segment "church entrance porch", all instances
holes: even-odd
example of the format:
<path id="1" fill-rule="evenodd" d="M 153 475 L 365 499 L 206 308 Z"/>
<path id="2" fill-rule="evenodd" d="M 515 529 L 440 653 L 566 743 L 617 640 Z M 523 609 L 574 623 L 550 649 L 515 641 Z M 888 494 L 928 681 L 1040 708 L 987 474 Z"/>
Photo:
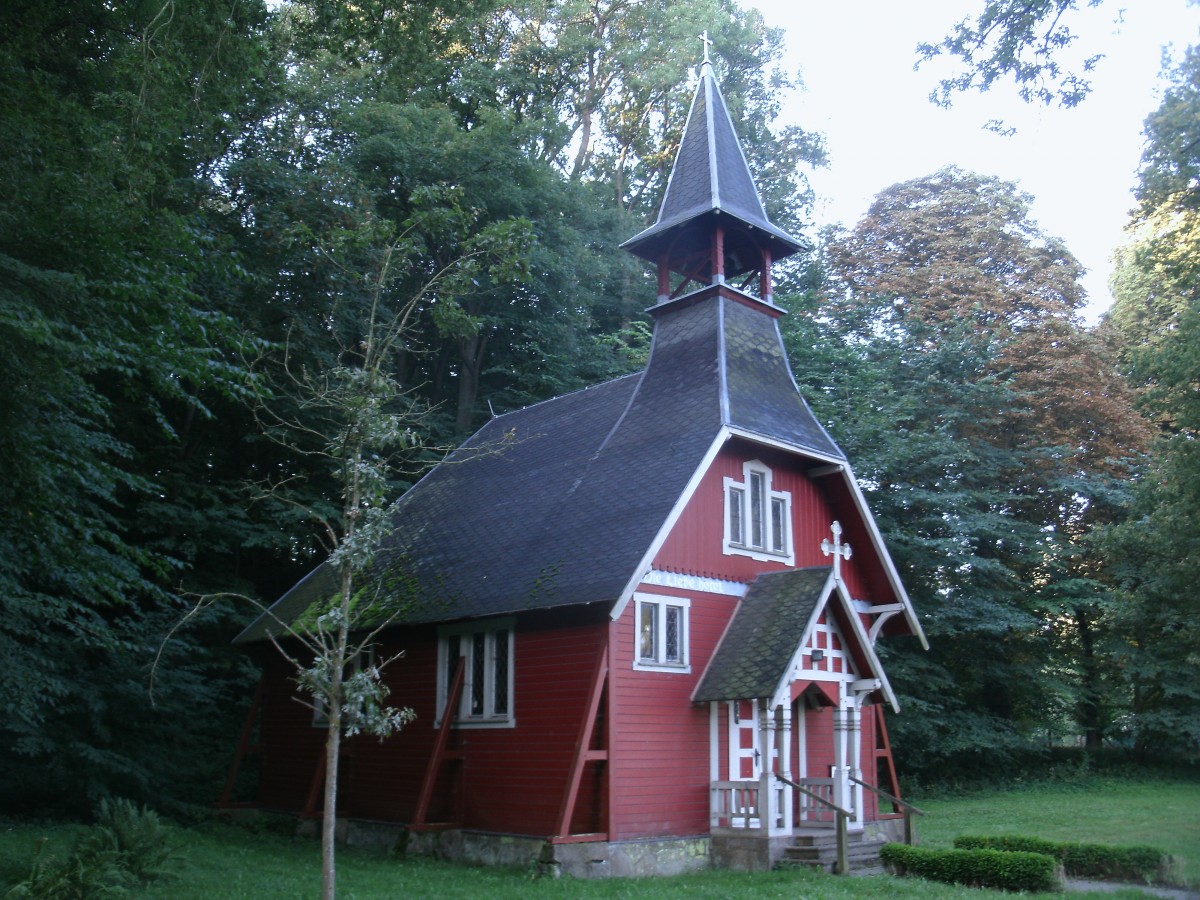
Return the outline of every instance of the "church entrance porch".
<path id="1" fill-rule="evenodd" d="M 878 848 L 886 841 L 913 842 L 911 816 L 920 812 L 899 798 L 881 706 L 863 702 L 877 685 L 856 679 L 822 684 L 796 683 L 792 702 L 771 707 L 766 700 L 742 700 L 710 704 L 714 778 L 710 785 L 710 828 L 714 866 L 756 870 L 787 862 L 820 866 L 836 873 L 878 868 Z"/>

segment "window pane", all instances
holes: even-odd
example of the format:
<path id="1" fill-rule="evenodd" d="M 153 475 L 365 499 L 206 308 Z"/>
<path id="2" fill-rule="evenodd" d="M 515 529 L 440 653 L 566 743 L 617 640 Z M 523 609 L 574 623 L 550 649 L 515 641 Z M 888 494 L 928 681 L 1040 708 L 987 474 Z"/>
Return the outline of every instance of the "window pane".
<path id="1" fill-rule="evenodd" d="M 644 603 L 639 606 L 640 611 L 639 632 L 639 656 L 642 660 L 657 661 L 657 616 L 658 608 L 656 604 Z"/>
<path id="2" fill-rule="evenodd" d="M 484 710 L 486 659 L 486 633 L 480 632 L 473 635 L 472 644 L 472 656 L 470 668 L 471 699 L 470 716 L 483 716 Z"/>
<path id="3" fill-rule="evenodd" d="M 742 489 L 730 488 L 728 502 L 730 543 L 744 543 L 745 539 L 744 535 L 743 516 L 744 493 Z"/>
<path id="4" fill-rule="evenodd" d="M 784 553 L 786 547 L 787 511 L 785 501 L 781 498 L 772 498 L 772 549 L 777 552 Z"/>
<path id="5" fill-rule="evenodd" d="M 764 547 L 765 511 L 764 505 L 765 481 L 763 474 L 754 472 L 750 476 L 751 508 L 750 512 L 751 546 Z"/>
<path id="6" fill-rule="evenodd" d="M 665 606 L 665 646 L 664 661 L 677 662 L 682 662 L 681 647 L 682 608 L 674 606 Z"/>
<path id="7" fill-rule="evenodd" d="M 494 632 L 493 683 L 493 708 L 491 712 L 494 715 L 504 715 L 508 713 L 508 702 L 509 634 L 506 629 Z"/>

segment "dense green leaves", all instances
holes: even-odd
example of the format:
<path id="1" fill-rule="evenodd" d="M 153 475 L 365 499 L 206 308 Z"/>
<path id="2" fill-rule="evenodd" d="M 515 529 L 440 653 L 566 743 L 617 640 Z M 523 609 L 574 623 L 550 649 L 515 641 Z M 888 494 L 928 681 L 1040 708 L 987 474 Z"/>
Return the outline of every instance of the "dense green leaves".
<path id="1" fill-rule="evenodd" d="M 1200 392 L 1196 391 L 1200 362 L 1200 207 L 1197 203 L 1197 168 L 1200 158 L 1194 135 L 1200 111 L 1200 54 L 1193 46 L 1172 75 L 1173 82 L 1159 109 L 1147 119 L 1147 142 L 1138 197 L 1142 204 L 1114 278 L 1115 303 L 1108 320 L 1131 380 L 1141 389 L 1142 406 L 1162 430 L 1153 462 L 1135 490 L 1132 517 L 1107 532 L 1105 548 L 1118 564 L 1125 593 L 1121 622 L 1126 643 L 1126 665 L 1133 691 L 1132 735 L 1143 753 L 1167 750 L 1200 757 L 1200 691 L 1193 673 L 1200 660 L 1200 632 L 1194 582 L 1200 547 L 1200 457 L 1196 439 L 1200 432 Z"/>
<path id="2" fill-rule="evenodd" d="M 1115 488 L 1148 436 L 1111 359 L 1074 318 L 1082 299 L 1079 266 L 1060 243 L 1045 235 L 1029 217 L 1027 199 L 1005 182 L 950 169 L 884 190 L 852 232 L 829 239 L 823 254 L 827 267 L 820 300 L 806 323 L 792 323 L 788 337 L 799 378 L 810 385 L 817 411 L 851 458 L 930 637 L 931 652 L 894 650 L 888 658 L 907 710 L 894 727 L 900 748 L 922 748 L 906 758 L 936 768 L 951 760 L 970 766 L 1030 746 L 1030 742 L 1078 726 L 1098 744 L 1110 718 L 1109 654 L 1103 633 L 1111 616 L 1107 578 L 1089 543 L 1093 528 L 1119 514 L 1121 495 Z"/>
<path id="3" fill-rule="evenodd" d="M 986 91 L 1003 78 L 1011 78 L 1023 100 L 1074 106 L 1085 98 L 1091 89 L 1088 77 L 1102 56 L 1092 55 L 1073 60 L 1066 59 L 1076 38 L 1069 28 L 1070 14 L 1079 8 L 1079 0 L 987 0 L 978 16 L 962 20 L 937 44 L 922 44 L 917 48 L 923 62 L 945 54 L 960 59 L 964 68 L 960 74 L 943 80 L 930 99 L 941 105 L 949 105 L 955 93 L 972 90 Z M 1098 6 L 1104 0 L 1087 0 L 1086 6 Z"/>
<path id="4" fill-rule="evenodd" d="M 163 649 L 151 706 L 147 668 L 190 594 L 237 591 L 269 603 L 331 548 L 306 512 L 335 519 L 347 472 L 328 463 L 336 416 L 281 388 L 283 372 L 355 385 L 372 302 L 411 313 L 386 365 L 390 397 L 371 401 L 419 422 L 376 493 L 394 499 L 444 447 L 489 415 L 638 368 L 648 345 L 646 275 L 616 244 L 639 229 L 657 201 L 682 123 L 702 29 L 716 34 L 729 96 L 747 122 L 750 153 L 781 203 L 803 197 L 794 162 L 819 159 L 819 141 L 804 133 L 771 131 L 779 35 L 727 0 L 674 4 L 418 3 L 287 3 L 73 3 L 10 2 L 0 14 L 0 398 L 0 497 L 9 513 L 0 525 L 0 646 L 9 676 L 3 743 L 9 795 L 35 804 L 34 784 L 83 810 L 105 792 L 208 803 L 247 693 L 243 667 L 226 645 L 246 612 L 209 609 Z M 274 385 L 275 420 L 264 434 L 248 400 Z M 390 254 L 393 265 L 378 297 L 365 279 Z M 268 440 L 285 421 L 304 436 L 283 446 Z"/>

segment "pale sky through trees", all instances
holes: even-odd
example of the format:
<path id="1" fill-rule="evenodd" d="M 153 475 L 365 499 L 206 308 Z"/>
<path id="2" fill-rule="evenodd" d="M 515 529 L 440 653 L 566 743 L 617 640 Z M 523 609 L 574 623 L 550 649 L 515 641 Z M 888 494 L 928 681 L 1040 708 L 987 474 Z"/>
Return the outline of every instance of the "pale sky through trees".
<path id="1" fill-rule="evenodd" d="M 983 0 L 741 0 L 762 11 L 769 25 L 786 29 L 785 67 L 793 74 L 800 68 L 805 89 L 785 100 L 783 120 L 826 134 L 831 166 L 810 176 L 817 195 L 816 222 L 853 225 L 866 211 L 873 196 L 890 185 L 931 173 L 948 164 L 1013 181 L 1034 197 L 1033 216 L 1047 233 L 1061 238 L 1087 269 L 1088 321 L 1093 322 L 1112 302 L 1107 286 L 1112 250 L 1122 241 L 1143 143 L 1142 122 L 1160 103 L 1162 47 L 1172 45 L 1174 59 L 1200 36 L 1200 5 L 1182 0 L 1114 0 L 1070 14 L 1063 22 L 1079 35 L 1077 56 L 1106 53 L 1092 77 L 1093 93 L 1073 110 L 1022 104 L 1010 83 L 998 84 L 989 93 L 960 95 L 950 111 L 935 107 L 927 97 L 950 68 L 939 59 L 914 72 L 918 42 L 937 43 L 957 21 L 978 12 Z M 1006 137 L 982 128 L 995 117 L 1018 129 Z"/>

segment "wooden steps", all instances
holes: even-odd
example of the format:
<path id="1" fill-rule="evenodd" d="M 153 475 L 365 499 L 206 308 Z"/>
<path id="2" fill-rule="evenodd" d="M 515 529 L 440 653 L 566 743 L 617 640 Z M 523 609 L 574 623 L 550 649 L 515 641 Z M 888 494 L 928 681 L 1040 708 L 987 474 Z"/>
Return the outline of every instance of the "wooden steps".
<path id="1" fill-rule="evenodd" d="M 816 867 L 831 873 L 835 871 L 837 859 L 836 837 L 832 831 L 815 831 L 796 835 L 792 845 L 786 849 L 784 858 L 779 861 L 779 867 L 798 866 Z M 864 839 L 863 833 L 852 833 L 847 836 L 847 864 L 852 875 L 874 875 L 886 873 L 879 854 L 880 849 L 886 841 L 882 839 Z"/>

